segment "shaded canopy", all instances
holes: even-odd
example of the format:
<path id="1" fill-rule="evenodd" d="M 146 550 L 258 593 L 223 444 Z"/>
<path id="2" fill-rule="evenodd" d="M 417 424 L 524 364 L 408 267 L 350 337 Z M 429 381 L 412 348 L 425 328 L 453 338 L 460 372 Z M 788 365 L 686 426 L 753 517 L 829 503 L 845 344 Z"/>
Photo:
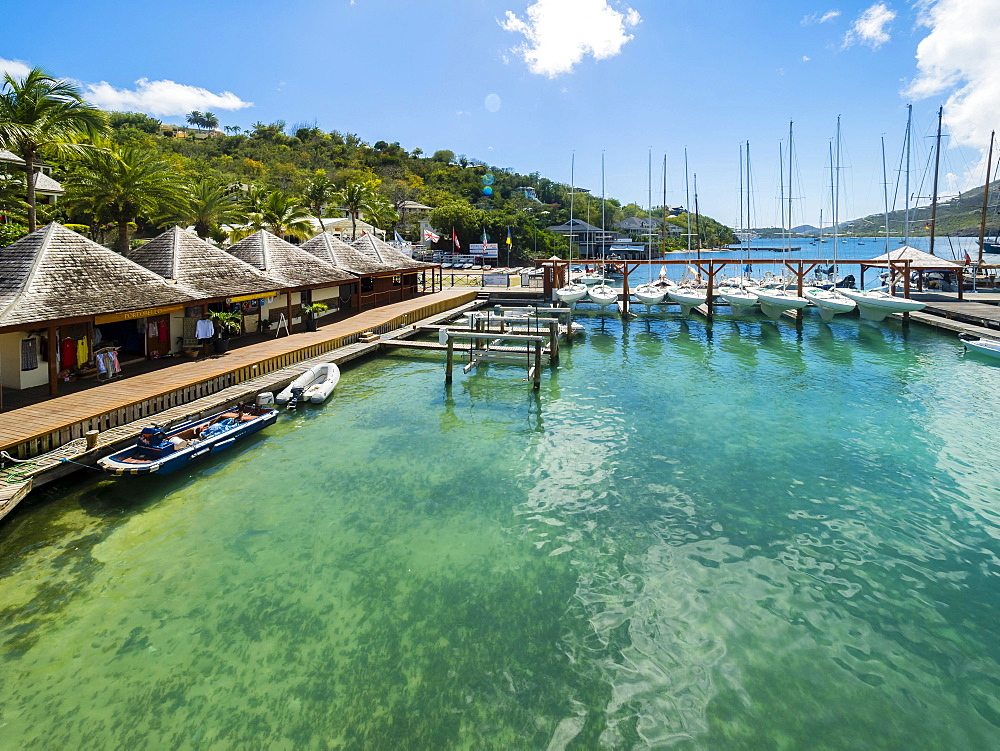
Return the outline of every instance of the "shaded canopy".
<path id="1" fill-rule="evenodd" d="M 901 246 L 901 247 L 870 260 L 859 262 L 864 267 L 873 267 L 884 268 L 888 267 L 890 261 L 894 262 L 901 261 L 910 261 L 909 268 L 916 271 L 937 270 L 957 270 L 963 267 L 962 263 L 945 259 L 909 246 Z"/>

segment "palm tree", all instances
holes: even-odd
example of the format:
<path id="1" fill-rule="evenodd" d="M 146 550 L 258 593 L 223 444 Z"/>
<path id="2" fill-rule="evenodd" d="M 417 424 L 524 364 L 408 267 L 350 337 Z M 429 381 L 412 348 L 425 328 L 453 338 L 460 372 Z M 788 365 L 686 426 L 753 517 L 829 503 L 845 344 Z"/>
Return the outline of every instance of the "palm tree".
<path id="1" fill-rule="evenodd" d="M 204 112 L 202 119 L 202 125 L 209 130 L 217 128 L 219 121 L 216 115 L 211 112 Z"/>
<path id="2" fill-rule="evenodd" d="M 202 125 L 204 115 L 199 111 L 192 111 L 186 115 L 186 120 L 189 125 L 196 127 L 200 129 L 201 123 Z"/>
<path id="3" fill-rule="evenodd" d="M 87 138 L 94 140 L 109 132 L 105 113 L 86 103 L 77 87 L 69 81 L 55 79 L 39 68 L 32 68 L 23 79 L 17 80 L 5 73 L 3 86 L 0 90 L 0 146 L 18 155 L 24 162 L 29 231 L 37 229 L 34 167 L 44 155 L 60 157 L 82 153 L 87 147 L 82 141 Z"/>
<path id="4" fill-rule="evenodd" d="M 116 224 L 117 237 L 113 248 L 120 253 L 127 253 L 129 246 L 129 225 L 141 217 L 147 218 L 178 213 L 186 204 L 181 180 L 173 166 L 158 154 L 141 147 L 127 145 L 99 151 L 94 150 L 87 153 L 66 181 L 68 203 L 87 210 L 97 220 Z"/>
<path id="5" fill-rule="evenodd" d="M 309 210 L 290 195 L 278 190 L 265 193 L 261 188 L 252 189 L 244 202 L 246 224 L 233 233 L 232 239 L 237 240 L 264 229 L 280 237 L 291 237 L 305 240 L 313 229 L 309 217 Z"/>
<path id="6" fill-rule="evenodd" d="M 355 179 L 350 179 L 340 191 L 336 193 L 335 198 L 350 216 L 352 221 L 352 242 L 356 237 L 356 224 L 359 214 L 365 210 L 369 210 L 371 205 L 375 201 L 376 192 L 369 182 Z"/>
<path id="7" fill-rule="evenodd" d="M 164 217 L 169 221 L 193 225 L 196 233 L 203 240 L 207 238 L 214 228 L 237 221 L 240 216 L 237 204 L 222 186 L 202 180 L 189 186 L 184 204 L 177 211 L 169 212 Z"/>
<path id="8" fill-rule="evenodd" d="M 320 169 L 316 171 L 313 178 L 308 185 L 302 196 L 303 200 L 314 216 L 320 222 L 321 230 L 325 232 L 322 214 L 324 208 L 334 196 L 335 192 L 334 187 L 327 177 L 325 170 Z"/>

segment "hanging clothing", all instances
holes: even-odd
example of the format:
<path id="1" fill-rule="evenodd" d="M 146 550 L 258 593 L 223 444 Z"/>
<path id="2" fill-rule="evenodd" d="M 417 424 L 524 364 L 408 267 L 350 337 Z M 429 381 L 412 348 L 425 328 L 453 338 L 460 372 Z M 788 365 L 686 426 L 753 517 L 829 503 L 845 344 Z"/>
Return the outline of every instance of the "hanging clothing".
<path id="1" fill-rule="evenodd" d="M 196 325 L 196 338 L 200 340 L 213 338 L 215 333 L 215 329 L 213 321 L 209 319 L 200 319 Z"/>
<path id="2" fill-rule="evenodd" d="M 86 338 L 83 338 L 77 341 L 76 352 L 76 367 L 81 367 L 87 363 L 89 359 L 89 349 Z"/>
<path id="3" fill-rule="evenodd" d="M 152 339 L 156 339 L 158 336 L 158 329 L 156 323 L 152 322 L 148 322 L 146 326 L 146 334 L 147 338 Z"/>
<path id="4" fill-rule="evenodd" d="M 95 327 L 93 337 L 93 344 L 95 348 L 100 345 L 103 339 L 103 335 L 99 327 Z"/>
<path id="5" fill-rule="evenodd" d="M 121 372 L 121 367 L 118 359 L 118 355 L 116 351 L 110 351 L 110 356 L 114 373 L 117 374 Z"/>
<path id="6" fill-rule="evenodd" d="M 32 337 L 21 341 L 21 371 L 30 371 L 38 368 L 38 340 Z"/>
<path id="7" fill-rule="evenodd" d="M 76 367 L 76 343 L 74 339 L 68 337 L 61 340 L 60 345 L 60 356 L 59 360 L 61 369 L 70 369 Z"/>
<path id="8" fill-rule="evenodd" d="M 106 375 L 109 373 L 108 366 L 108 359 L 106 353 L 102 353 L 95 356 L 98 372 L 102 375 Z"/>
<path id="9" fill-rule="evenodd" d="M 169 327 L 167 321 L 161 319 L 157 324 L 158 334 L 157 338 L 159 343 L 166 343 L 169 339 Z"/>

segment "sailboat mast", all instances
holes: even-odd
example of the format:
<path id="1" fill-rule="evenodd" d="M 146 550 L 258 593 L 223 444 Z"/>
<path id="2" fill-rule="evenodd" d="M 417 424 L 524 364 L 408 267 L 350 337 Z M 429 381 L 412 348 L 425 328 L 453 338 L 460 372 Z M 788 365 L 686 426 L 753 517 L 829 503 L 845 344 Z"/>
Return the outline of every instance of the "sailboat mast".
<path id="1" fill-rule="evenodd" d="M 791 252 L 791 236 L 793 231 L 792 208 L 793 193 L 792 189 L 793 179 L 793 143 L 792 132 L 793 122 L 790 120 L 789 129 L 788 166 L 788 209 L 787 213 L 788 219 L 788 251 Z"/>
<path id="2" fill-rule="evenodd" d="M 835 160 L 833 164 L 834 170 L 833 179 L 834 189 L 832 209 L 833 211 L 833 223 L 834 275 L 837 276 L 837 271 L 839 244 L 839 174 L 841 167 L 841 119 L 839 114 L 837 118 L 836 135 Z"/>
<path id="3" fill-rule="evenodd" d="M 888 258 L 890 248 L 889 219 L 888 187 L 886 166 L 884 135 L 881 139 L 883 182 L 884 216 L 886 253 Z"/>
<path id="4" fill-rule="evenodd" d="M 648 193 L 647 198 L 649 210 L 649 229 L 647 243 L 647 255 L 648 261 L 647 268 L 647 272 L 648 281 L 651 282 L 651 263 L 653 235 L 653 219 L 652 194 L 652 176 L 651 147 L 649 147 L 648 154 Z"/>
<path id="5" fill-rule="evenodd" d="M 606 204 L 605 179 L 605 152 L 602 150 L 601 167 L 601 178 L 602 200 L 602 237 L 606 231 L 605 224 L 605 218 L 606 214 L 605 210 Z M 602 269 L 601 276 L 605 275 L 603 269 L 605 258 L 606 243 L 602 241 Z M 606 282 L 600 282 L 603 284 Z"/>
<path id="6" fill-rule="evenodd" d="M 939 171 L 941 138 L 942 132 L 943 106 L 940 106 L 939 112 L 935 151 L 935 166 L 933 184 L 932 206 L 930 236 L 930 244 L 929 251 L 932 256 L 934 254 L 936 231 L 936 217 L 938 197 Z"/>
<path id="7" fill-rule="evenodd" d="M 904 204 L 905 208 L 904 215 L 905 219 L 904 236 L 904 245 L 909 246 L 910 232 L 910 173 L 912 109 L 912 105 L 907 105 L 908 113 L 905 142 L 906 159 L 905 188 Z"/>
<path id="8" fill-rule="evenodd" d="M 667 182 L 667 153 L 664 154 L 663 169 L 663 201 L 661 215 L 661 257 L 665 257 L 666 247 L 666 226 Z"/>
<path id="9" fill-rule="evenodd" d="M 744 192 L 744 162 L 743 144 L 740 142 L 739 153 L 739 182 L 738 213 L 737 232 L 745 234 L 744 221 L 744 206 L 743 202 Z M 742 245 L 742 236 L 739 243 Z"/>
<path id="10" fill-rule="evenodd" d="M 692 249 L 691 221 L 690 204 L 689 177 L 687 148 L 685 146 L 684 153 L 685 175 L 685 210 L 687 221 L 687 252 L 690 253 Z"/>
<path id="11" fill-rule="evenodd" d="M 992 159 L 995 131 L 992 131 L 987 163 L 986 180 L 984 188 L 983 205 L 980 228 L 978 262 L 981 267 L 983 261 L 983 251 L 985 240 L 985 231 L 988 206 L 988 199 L 992 165 Z"/>
<path id="12" fill-rule="evenodd" d="M 779 142 L 779 175 L 780 191 L 779 206 L 781 218 L 782 247 L 787 248 L 787 241 L 788 237 L 785 220 L 784 171 L 783 145 Z"/>
<path id="13" fill-rule="evenodd" d="M 702 241 L 702 237 L 700 219 L 700 214 L 698 206 L 697 175 L 695 172 L 694 177 L 694 189 L 695 211 L 696 232 L 698 240 L 697 245 L 697 258 L 701 260 Z"/>
<path id="14" fill-rule="evenodd" d="M 575 150 L 571 158 L 571 201 L 569 237 L 569 252 L 567 268 L 567 273 L 572 261 L 573 232 L 574 226 L 573 222 L 574 218 L 575 188 Z M 569 284 L 569 272 L 565 283 Z"/>

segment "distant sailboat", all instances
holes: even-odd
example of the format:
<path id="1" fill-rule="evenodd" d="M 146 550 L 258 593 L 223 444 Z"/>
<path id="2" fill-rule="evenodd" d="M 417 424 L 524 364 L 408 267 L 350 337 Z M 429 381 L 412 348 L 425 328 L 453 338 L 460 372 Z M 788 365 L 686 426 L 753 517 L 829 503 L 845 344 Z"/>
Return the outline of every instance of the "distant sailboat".
<path id="1" fill-rule="evenodd" d="M 618 303 L 618 292 L 606 284 L 606 282 L 602 279 L 601 283 L 589 288 L 587 295 L 589 301 L 593 302 L 603 308 Z M 602 236 L 605 229 L 605 203 L 604 199 L 605 195 L 605 174 L 604 155 L 602 152 L 601 171 L 602 193 Z M 604 266 L 604 245 L 602 241 L 602 269 Z"/>
<path id="2" fill-rule="evenodd" d="M 587 297 L 588 289 L 586 285 L 572 282 L 569 278 L 572 259 L 574 216 L 575 180 L 575 152 L 571 161 L 571 199 L 569 245 L 569 256 L 566 268 L 567 279 L 565 285 L 556 291 L 557 298 L 564 303 L 571 304 Z"/>

